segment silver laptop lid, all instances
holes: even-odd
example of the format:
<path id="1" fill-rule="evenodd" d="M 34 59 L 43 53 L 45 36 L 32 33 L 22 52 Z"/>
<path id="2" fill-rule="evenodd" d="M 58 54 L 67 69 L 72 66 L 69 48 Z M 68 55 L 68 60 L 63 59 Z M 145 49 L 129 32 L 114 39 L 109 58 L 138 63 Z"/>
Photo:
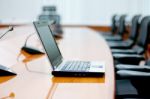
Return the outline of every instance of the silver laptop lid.
<path id="1" fill-rule="evenodd" d="M 34 25 L 38 35 L 47 54 L 49 60 L 53 68 L 53 69 L 57 68 L 57 67 L 62 61 L 62 56 L 60 51 L 54 38 L 52 34 L 52 31 L 50 27 L 47 23 L 48 22 L 33 22 Z"/>

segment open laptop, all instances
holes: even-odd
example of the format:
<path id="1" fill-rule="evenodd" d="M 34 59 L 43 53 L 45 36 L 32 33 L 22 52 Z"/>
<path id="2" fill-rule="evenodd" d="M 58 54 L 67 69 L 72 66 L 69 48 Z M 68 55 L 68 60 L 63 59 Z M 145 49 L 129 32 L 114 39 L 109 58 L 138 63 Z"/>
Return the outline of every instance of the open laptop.
<path id="1" fill-rule="evenodd" d="M 52 31 L 49 25 L 44 22 L 33 22 L 34 25 L 38 35 L 47 54 L 49 60 L 51 64 L 53 69 L 52 74 L 52 75 L 57 76 L 64 77 L 73 77 L 78 76 L 85 77 L 83 76 L 90 77 L 94 77 L 103 76 L 105 71 L 105 67 L 104 62 L 84 61 L 71 60 L 73 61 L 64 60 L 62 55 L 52 34 Z"/>

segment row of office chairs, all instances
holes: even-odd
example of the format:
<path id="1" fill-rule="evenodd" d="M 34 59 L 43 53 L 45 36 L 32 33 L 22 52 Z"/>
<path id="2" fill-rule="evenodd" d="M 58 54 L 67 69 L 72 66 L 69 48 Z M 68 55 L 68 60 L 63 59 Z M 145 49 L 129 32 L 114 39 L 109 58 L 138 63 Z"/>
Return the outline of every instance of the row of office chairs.
<path id="1" fill-rule="evenodd" d="M 138 34 L 139 23 L 138 23 L 140 16 L 141 15 L 137 15 L 133 17 L 132 22 L 131 29 L 131 33 L 129 34 L 129 38 L 125 40 L 116 41 L 110 42 L 108 43 L 110 47 L 114 49 L 114 48 L 119 49 L 126 49 L 130 48 L 135 44 Z"/>
<path id="2" fill-rule="evenodd" d="M 150 99 L 150 94 L 149 92 L 150 88 L 149 83 L 150 85 L 150 60 L 146 60 L 146 61 L 145 65 L 140 66 L 136 65 L 126 65 L 120 64 L 115 67 L 119 70 L 116 73 L 117 77 L 115 78 L 117 78 L 116 85 L 117 92 L 116 97 L 118 99 Z"/>
<path id="3" fill-rule="evenodd" d="M 116 76 L 116 98 L 119 99 L 150 99 L 150 95 L 148 91 L 150 87 L 149 85 L 150 83 L 150 67 L 149 69 L 150 64 L 150 60 L 146 59 L 146 64 L 143 66 L 139 66 L 139 64 L 141 60 L 145 60 L 144 54 L 147 48 L 149 40 L 150 33 L 150 16 L 146 16 L 142 18 L 141 22 L 139 21 L 141 17 L 140 15 L 136 15 L 132 18 L 132 22 L 130 30 L 129 38 L 125 40 L 123 38 L 124 33 L 126 32 L 125 23 L 125 19 L 126 15 L 122 15 L 118 21 L 116 20 L 116 16 L 115 14 L 112 18 L 112 26 L 111 33 L 106 34 L 108 35 L 103 34 L 104 37 L 107 41 L 109 46 L 110 46 L 113 56 L 115 64 Z M 115 22 L 118 22 L 119 24 L 118 26 Z"/>
<path id="4" fill-rule="evenodd" d="M 115 60 L 120 63 L 129 64 L 139 64 L 140 61 L 144 59 L 144 57 L 142 56 L 144 53 L 146 51 L 149 37 L 149 29 L 150 17 L 144 17 L 141 22 L 140 27 L 138 39 L 135 41 L 134 40 L 135 44 L 132 46 L 130 47 L 132 48 L 129 48 L 123 51 L 124 50 L 117 51 L 119 52 L 115 51 L 115 53 L 113 55 Z M 127 43 L 123 44 L 126 45 L 127 45 Z"/>
<path id="5" fill-rule="evenodd" d="M 147 48 L 147 45 L 149 37 L 148 28 L 149 28 L 149 23 L 150 19 L 149 16 L 143 18 L 140 24 L 140 27 L 139 24 L 139 19 L 140 15 L 137 15 L 133 17 L 132 22 L 131 28 L 131 32 L 128 39 L 126 40 L 110 40 L 112 41 L 106 39 L 108 43 L 108 44 L 112 50 L 113 55 L 115 62 L 116 63 L 133 64 L 137 64 L 142 60 L 145 58 L 142 56 Z M 118 26 L 118 31 L 122 29 L 119 29 L 120 28 L 123 28 L 121 27 L 126 25 L 119 25 L 119 27 Z M 110 38 L 114 36 L 111 36 L 113 35 L 109 36 Z M 122 18 L 121 16 L 120 18 Z M 120 22 L 122 22 L 121 20 Z M 125 30 L 124 31 L 125 33 Z M 131 60 L 133 61 L 130 61 Z"/>

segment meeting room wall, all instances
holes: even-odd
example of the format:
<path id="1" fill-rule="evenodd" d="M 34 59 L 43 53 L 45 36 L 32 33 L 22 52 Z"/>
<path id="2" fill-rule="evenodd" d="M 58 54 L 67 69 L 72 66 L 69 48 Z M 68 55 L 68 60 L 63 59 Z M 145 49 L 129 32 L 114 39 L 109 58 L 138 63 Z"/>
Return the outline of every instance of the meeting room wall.
<path id="1" fill-rule="evenodd" d="M 43 5 L 56 5 L 57 7 L 57 13 L 61 15 L 62 20 L 61 23 L 65 25 L 99 25 L 97 26 L 106 25 L 110 25 L 110 18 L 111 18 L 113 14 L 119 14 L 119 15 L 123 14 L 127 14 L 129 16 L 129 20 L 134 14 L 139 14 L 146 15 L 150 13 L 150 0 L 0 0 L 0 22 L 3 23 L 16 22 L 20 23 L 27 22 L 31 22 L 37 19 L 38 15 L 41 14 L 42 10 L 41 10 Z"/>

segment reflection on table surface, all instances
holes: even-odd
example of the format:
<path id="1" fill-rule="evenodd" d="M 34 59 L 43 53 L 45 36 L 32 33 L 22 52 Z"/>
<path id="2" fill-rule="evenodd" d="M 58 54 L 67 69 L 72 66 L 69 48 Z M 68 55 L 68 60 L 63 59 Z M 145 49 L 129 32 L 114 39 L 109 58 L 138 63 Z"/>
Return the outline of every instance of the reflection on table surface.
<path id="1" fill-rule="evenodd" d="M 63 38 L 58 40 L 58 45 L 65 59 L 69 59 L 71 60 L 75 58 L 76 59 L 91 61 L 95 61 L 99 60 L 101 61 L 105 61 L 106 69 L 105 75 L 102 77 L 94 77 L 96 78 L 88 77 L 53 77 L 51 74 L 52 69 L 49 61 L 47 58 L 46 54 L 40 55 L 30 55 L 22 51 L 20 51 L 20 49 L 24 43 L 25 39 L 29 34 L 29 33 L 33 33 L 34 31 L 33 27 L 29 26 L 25 26 L 27 27 L 19 27 L 14 31 L 16 34 L 21 31 L 22 35 L 16 38 L 13 38 L 9 40 L 1 42 L 0 43 L 4 43 L 6 45 L 11 43 L 9 42 L 19 42 L 14 45 L 12 45 L 12 44 L 7 47 L 9 50 L 6 50 L 6 55 L 7 57 L 7 52 L 11 49 L 16 52 L 15 52 L 17 63 L 12 66 L 11 69 L 17 73 L 17 76 L 11 77 L 0 77 L 0 88 L 3 92 L 0 92 L 0 99 L 5 99 L 10 96 L 14 96 L 17 99 L 66 99 L 66 97 L 69 99 L 113 99 L 114 97 L 114 72 L 113 61 L 110 50 L 105 41 L 99 34 L 87 28 L 78 28 L 72 27 L 68 28 L 64 28 L 64 31 Z M 38 46 L 40 42 L 36 40 L 38 39 L 35 40 Z M 32 39 L 31 42 L 34 42 L 34 39 Z M 12 49 L 16 47 L 17 48 L 16 50 Z M 9 62 L 9 58 L 7 61 Z"/>

